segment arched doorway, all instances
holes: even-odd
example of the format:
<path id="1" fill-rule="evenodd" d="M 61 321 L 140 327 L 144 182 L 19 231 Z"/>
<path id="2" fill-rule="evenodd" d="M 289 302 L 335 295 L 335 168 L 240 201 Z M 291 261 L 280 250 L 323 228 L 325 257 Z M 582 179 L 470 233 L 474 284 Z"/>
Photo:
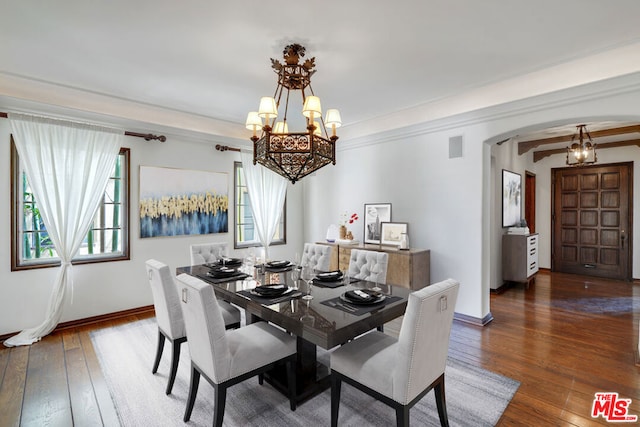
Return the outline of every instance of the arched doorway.
<path id="1" fill-rule="evenodd" d="M 490 266 L 487 278 L 490 287 L 494 288 L 496 281 L 501 281 L 501 237 L 506 231 L 495 218 L 501 212 L 500 179 L 496 179 L 503 168 L 517 172 L 524 177 L 525 190 L 533 185 L 526 180 L 535 178 L 535 208 L 531 211 L 535 219 L 529 221 L 540 237 L 540 268 L 551 269 L 552 250 L 551 219 L 551 168 L 565 167 L 566 148 L 569 144 L 568 140 L 556 142 L 556 145 L 546 144 L 546 140 L 560 127 L 567 129 L 575 128 L 576 124 L 596 123 L 615 128 L 619 128 L 629 125 L 640 126 L 639 117 L 620 117 L 574 118 L 560 121 L 546 122 L 515 129 L 484 141 L 488 146 L 485 165 L 490 172 L 490 193 L 486 199 L 488 219 L 485 223 L 485 229 L 489 229 L 489 237 L 486 241 L 487 248 L 491 247 Z M 603 164 L 631 160 L 635 161 L 636 167 L 640 167 L 640 145 L 634 143 L 640 141 L 640 130 L 633 129 L 621 136 L 602 137 L 598 145 L 598 163 Z M 527 140 L 529 135 L 534 135 L 536 140 L 542 140 L 542 144 L 523 153 L 519 151 L 520 142 Z M 550 151 L 555 150 L 553 154 L 534 160 L 535 151 Z M 526 200 L 523 204 L 523 217 L 528 216 Z M 631 254 L 629 271 L 633 277 L 633 258 Z M 628 141 L 617 146 L 611 143 L 619 140 Z M 633 248 L 632 235 L 625 241 Z M 640 200 L 640 196 L 631 194 L 631 199 Z M 616 149 L 605 149 L 607 144 Z M 495 155 L 496 150 L 501 154 Z M 601 130 L 605 127 L 595 128 Z"/>

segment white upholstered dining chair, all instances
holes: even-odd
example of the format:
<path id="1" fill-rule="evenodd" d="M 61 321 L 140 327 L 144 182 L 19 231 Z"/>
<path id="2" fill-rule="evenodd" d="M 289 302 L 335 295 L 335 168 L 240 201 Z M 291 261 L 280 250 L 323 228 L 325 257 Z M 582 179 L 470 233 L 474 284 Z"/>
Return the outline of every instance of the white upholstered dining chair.
<path id="1" fill-rule="evenodd" d="M 198 265 L 215 262 L 221 257 L 228 255 L 228 244 L 224 241 L 219 243 L 192 244 L 190 247 L 191 259 L 191 265 Z"/>
<path id="2" fill-rule="evenodd" d="M 351 249 L 348 271 L 351 278 L 374 282 L 380 284 L 386 284 L 386 280 L 388 265 L 388 253 L 384 252 L 372 251 L 356 249 Z M 381 325 L 377 327 L 378 331 L 383 332 L 385 327 Z"/>
<path id="3" fill-rule="evenodd" d="M 201 374 L 215 389 L 214 416 L 213 426 L 222 426 L 225 409 L 227 388 L 266 371 L 283 362 L 287 363 L 288 390 L 291 411 L 296 409 L 296 384 L 295 373 L 296 351 L 296 338 L 266 322 L 257 322 L 235 330 L 225 331 L 222 314 L 219 305 L 219 301 L 215 298 L 212 287 L 196 277 L 185 274 L 177 276 L 176 284 L 183 313 L 191 358 L 191 377 L 188 397 L 184 417 L 185 423 L 189 420 L 193 409 Z"/>
<path id="4" fill-rule="evenodd" d="M 388 263 L 388 253 L 382 252 L 353 249 L 351 251 L 349 266 L 349 273 L 350 277 L 382 284 L 386 284 L 387 269 Z"/>
<path id="5" fill-rule="evenodd" d="M 333 351 L 331 355 L 331 426 L 336 427 L 338 423 L 341 383 L 346 382 L 395 409 L 398 426 L 409 426 L 409 409 L 434 388 L 437 409 L 442 427 L 448 425 L 445 395 L 445 370 L 453 315 L 459 287 L 459 283 L 451 278 L 414 292 L 409 295 L 407 308 L 401 327 L 398 339 L 377 331 L 363 335 Z"/>
<path id="6" fill-rule="evenodd" d="M 165 339 L 169 340 L 172 345 L 171 365 L 166 394 L 170 394 L 175 380 L 180 354 L 181 344 L 187 340 L 182 311 L 173 277 L 168 266 L 160 261 L 151 259 L 146 262 L 146 269 L 153 296 L 154 306 L 158 328 L 158 339 L 156 355 L 152 371 L 155 375 L 158 369 L 164 347 Z M 226 328 L 236 328 L 240 326 L 240 313 L 239 309 L 227 303 L 221 303 L 221 310 Z"/>
<path id="7" fill-rule="evenodd" d="M 300 264 L 308 267 L 312 270 L 323 271 L 329 271 L 330 265 L 332 247 L 328 245 L 308 243 L 305 243 L 304 246 Z"/>

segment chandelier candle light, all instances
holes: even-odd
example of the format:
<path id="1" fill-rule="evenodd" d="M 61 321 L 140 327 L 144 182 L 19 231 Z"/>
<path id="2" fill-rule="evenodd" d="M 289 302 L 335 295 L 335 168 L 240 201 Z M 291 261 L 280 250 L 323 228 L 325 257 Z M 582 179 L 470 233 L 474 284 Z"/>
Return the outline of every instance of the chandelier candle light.
<path id="1" fill-rule="evenodd" d="M 261 97 L 258 111 L 249 112 L 246 121 L 246 128 L 253 131 L 252 140 L 254 147 L 254 164 L 258 163 L 283 176 L 293 183 L 323 167 L 331 163 L 335 165 L 335 145 L 337 140 L 336 129 L 342 125 L 339 110 L 329 108 L 323 121 L 320 99 L 314 95 L 311 85 L 311 77 L 315 72 L 315 58 L 306 59 L 301 65 L 298 61 L 305 56 L 305 47 L 298 44 L 286 45 L 283 52 L 284 64 L 277 60 L 271 59 L 273 70 L 278 74 L 278 81 L 274 97 Z M 289 132 L 287 118 L 290 96 L 290 92 L 300 90 L 302 105 L 302 115 L 306 124 L 306 132 Z M 257 130 L 262 130 L 259 138 Z M 332 131 L 329 135 L 327 127 Z M 281 115 L 279 109 L 284 110 Z M 276 121 L 280 116 L 282 120 Z"/>

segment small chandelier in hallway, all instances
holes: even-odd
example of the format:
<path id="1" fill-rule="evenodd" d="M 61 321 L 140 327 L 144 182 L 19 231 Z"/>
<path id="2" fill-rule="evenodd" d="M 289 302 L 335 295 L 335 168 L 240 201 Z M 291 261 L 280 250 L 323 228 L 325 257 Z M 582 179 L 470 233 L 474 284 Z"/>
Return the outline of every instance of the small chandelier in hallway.
<path id="1" fill-rule="evenodd" d="M 323 121 L 319 96 L 315 96 L 311 87 L 311 77 L 315 72 L 315 58 L 310 58 L 299 64 L 299 59 L 305 57 L 305 47 L 298 44 L 292 44 L 285 47 L 283 53 L 285 63 L 271 59 L 273 69 L 279 77 L 274 97 L 261 97 L 258 111 L 248 113 L 246 124 L 246 128 L 253 131 L 252 142 L 253 140 L 254 164 L 259 163 L 294 183 L 303 177 L 331 163 L 335 165 L 335 145 L 337 140 L 336 129 L 342 125 L 339 110 L 329 108 Z M 306 127 L 306 131 L 289 132 L 287 118 L 291 91 L 300 91 L 302 108 L 301 127 Z M 262 132 L 261 136 L 256 135 L 259 128 Z M 332 131 L 329 135 L 327 128 Z"/>
<path id="2" fill-rule="evenodd" d="M 594 144 L 585 124 L 577 125 L 578 132 L 572 136 L 572 144 L 567 149 L 567 153 L 566 164 L 572 166 L 581 166 L 597 163 L 596 144 Z M 585 142 L 585 136 L 589 139 Z M 576 137 L 580 140 L 576 142 Z"/>

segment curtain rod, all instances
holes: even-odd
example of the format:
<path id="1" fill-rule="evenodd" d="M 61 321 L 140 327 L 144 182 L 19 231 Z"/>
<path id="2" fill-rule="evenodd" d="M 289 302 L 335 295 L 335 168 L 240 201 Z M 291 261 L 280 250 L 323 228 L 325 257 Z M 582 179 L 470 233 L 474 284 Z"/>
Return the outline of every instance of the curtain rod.
<path id="1" fill-rule="evenodd" d="M 125 131 L 123 135 L 144 138 L 146 141 L 157 140 L 161 142 L 165 142 L 167 138 L 163 135 L 154 135 L 150 133 L 148 134 L 141 133 L 135 132 Z M 4 112 L 0 112 L 0 118 L 8 118 L 8 113 Z"/>
<path id="2" fill-rule="evenodd" d="M 232 151 L 239 152 L 243 151 L 239 148 L 233 147 L 230 146 L 217 144 L 215 147 L 215 149 L 222 152 L 227 151 Z"/>

